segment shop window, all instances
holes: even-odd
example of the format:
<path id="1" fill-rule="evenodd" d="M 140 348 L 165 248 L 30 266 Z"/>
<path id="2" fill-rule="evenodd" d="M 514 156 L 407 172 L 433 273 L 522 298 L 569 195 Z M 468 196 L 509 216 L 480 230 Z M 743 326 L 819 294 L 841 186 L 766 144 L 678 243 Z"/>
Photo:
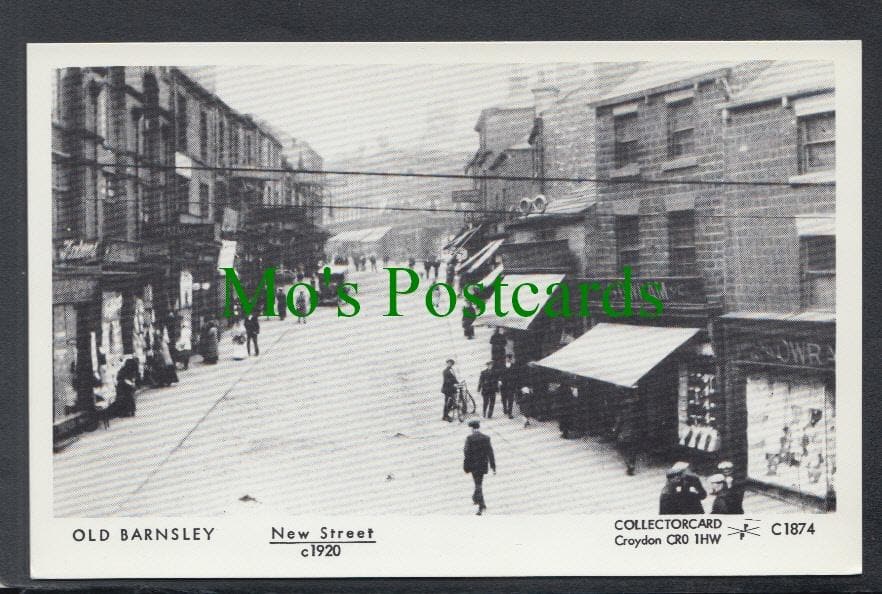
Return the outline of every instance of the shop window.
<path id="1" fill-rule="evenodd" d="M 720 450 L 720 428 L 722 408 L 722 394 L 720 394 L 716 375 L 711 365 L 704 366 L 696 365 L 690 367 L 681 363 L 679 370 L 678 408 L 679 430 L 679 442 L 681 446 L 708 452 L 714 452 Z"/>
<path id="2" fill-rule="evenodd" d="M 694 136 L 695 114 L 694 101 L 691 99 L 667 105 L 668 141 L 668 157 L 672 159 L 691 155 L 695 153 Z"/>
<path id="3" fill-rule="evenodd" d="M 757 374 L 749 375 L 746 382 L 748 465 L 748 476 L 757 481 L 820 497 L 826 497 L 834 492 L 834 478 L 836 470 L 835 441 L 835 392 L 832 382 L 789 374 Z"/>
<path id="4" fill-rule="evenodd" d="M 638 126 L 639 122 L 637 113 L 628 113 L 614 117 L 615 151 L 615 166 L 618 168 L 637 163 L 637 154 L 639 133 Z"/>
<path id="5" fill-rule="evenodd" d="M 200 111 L 200 155 L 203 163 L 208 163 L 208 114 L 204 111 Z"/>
<path id="6" fill-rule="evenodd" d="M 670 276 L 696 276 L 695 243 L 695 219 L 693 210 L 668 212 L 669 267 Z"/>
<path id="7" fill-rule="evenodd" d="M 640 247 L 639 226 L 639 217 L 635 215 L 616 216 L 616 237 L 618 261 L 618 268 L 621 272 L 625 266 L 632 268 L 632 275 L 636 277 L 638 268 Z"/>
<path id="8" fill-rule="evenodd" d="M 200 216 L 206 218 L 210 216 L 210 193 L 208 184 L 200 182 L 199 186 L 200 190 L 199 198 Z"/>
<path id="9" fill-rule="evenodd" d="M 799 161 L 800 173 L 808 173 L 835 169 L 835 112 L 826 112 L 798 118 L 799 138 Z"/>
<path id="10" fill-rule="evenodd" d="M 187 109 L 187 99 L 182 95 L 178 95 L 176 102 L 176 110 L 175 114 L 176 122 L 176 143 L 178 151 L 187 152 L 187 130 L 188 126 Z"/>
<path id="11" fill-rule="evenodd" d="M 835 269 L 835 236 L 810 236 L 801 238 L 802 288 L 802 301 L 803 309 L 823 311 L 835 311 L 835 303 L 836 278 Z"/>

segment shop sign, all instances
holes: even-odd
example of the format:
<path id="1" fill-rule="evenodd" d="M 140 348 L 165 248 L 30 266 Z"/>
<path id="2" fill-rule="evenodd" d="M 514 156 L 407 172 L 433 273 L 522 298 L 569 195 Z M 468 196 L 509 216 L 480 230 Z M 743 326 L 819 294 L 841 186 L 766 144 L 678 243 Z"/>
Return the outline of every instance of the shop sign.
<path id="1" fill-rule="evenodd" d="M 833 345 L 809 340 L 790 338 L 782 338 L 767 340 L 758 338 L 755 342 L 740 345 L 738 360 L 748 362 L 774 364 L 782 364 L 825 369 L 835 369 L 835 349 Z"/>
<path id="2" fill-rule="evenodd" d="M 642 300 L 640 292 L 642 287 L 663 302 L 667 306 L 671 304 L 705 304 L 706 302 L 701 278 L 697 277 L 668 278 L 663 277 L 641 277 L 631 279 L 631 297 L 632 303 L 638 303 Z M 616 305 L 624 302 L 622 278 L 579 279 L 586 284 L 597 283 L 603 287 L 612 287 L 609 300 Z"/>
<path id="3" fill-rule="evenodd" d="M 98 259 L 98 242 L 89 242 L 69 240 L 65 240 L 62 246 L 58 251 L 58 262 L 81 261 L 93 261 Z"/>
<path id="4" fill-rule="evenodd" d="M 105 241 L 104 250 L 104 262 L 111 263 L 134 263 L 138 261 L 138 245 L 134 243 L 122 241 Z"/>
<path id="5" fill-rule="evenodd" d="M 480 201 L 478 191 L 473 189 L 474 190 L 456 190 L 452 191 L 452 202 L 457 203 L 477 203 Z"/>
<path id="6" fill-rule="evenodd" d="M 88 302 L 93 300 L 97 294 L 98 290 L 98 279 L 82 277 L 76 277 L 72 278 L 53 279 L 53 303 L 75 303 Z"/>

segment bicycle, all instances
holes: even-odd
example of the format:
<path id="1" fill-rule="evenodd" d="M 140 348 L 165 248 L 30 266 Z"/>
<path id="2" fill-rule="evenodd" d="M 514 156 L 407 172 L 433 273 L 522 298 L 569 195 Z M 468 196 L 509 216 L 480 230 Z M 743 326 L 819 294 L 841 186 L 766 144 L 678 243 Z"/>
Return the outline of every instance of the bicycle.
<path id="1" fill-rule="evenodd" d="M 463 382 L 456 385 L 456 395 L 452 398 L 453 402 L 450 403 L 456 410 L 457 417 L 460 423 L 464 422 L 465 417 L 476 412 L 476 404 L 474 399 L 469 391 L 465 382 Z M 448 406 L 448 411 L 452 407 Z"/>

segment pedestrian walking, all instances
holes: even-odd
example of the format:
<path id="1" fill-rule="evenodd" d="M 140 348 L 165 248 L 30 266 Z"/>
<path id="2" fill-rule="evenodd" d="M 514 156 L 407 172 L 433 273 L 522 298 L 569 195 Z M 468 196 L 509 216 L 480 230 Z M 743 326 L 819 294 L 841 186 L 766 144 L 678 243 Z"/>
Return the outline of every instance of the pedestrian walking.
<path id="1" fill-rule="evenodd" d="M 732 496 L 733 495 L 726 482 L 726 477 L 722 474 L 713 474 L 708 480 L 710 487 L 710 493 L 715 496 L 711 510 L 711 514 L 734 514 L 743 513 L 734 510 L 734 502 Z"/>
<path id="2" fill-rule="evenodd" d="M 203 362 L 207 364 L 216 364 L 219 357 L 219 350 L 218 346 L 219 338 L 219 332 L 216 320 L 210 320 L 207 324 L 205 328 L 204 340 L 202 341 L 203 357 Z"/>
<path id="3" fill-rule="evenodd" d="M 510 353 L 505 356 L 505 363 L 499 377 L 499 393 L 502 397 L 502 414 L 506 415 L 510 419 L 514 419 L 514 399 L 519 387 L 518 382 L 520 382 L 520 371 L 514 359 L 514 355 Z"/>
<path id="4" fill-rule="evenodd" d="M 727 503 L 730 507 L 731 511 L 728 513 L 737 514 L 744 514 L 743 505 L 743 500 L 745 492 L 744 481 L 735 477 L 734 469 L 734 465 L 731 461 L 723 460 L 716 467 L 724 477 L 727 488 Z"/>
<path id="5" fill-rule="evenodd" d="M 415 267 L 416 261 L 416 259 L 412 257 L 409 257 L 408 262 L 408 266 L 412 271 Z"/>
<path id="6" fill-rule="evenodd" d="M 439 273 L 440 263 L 440 259 L 438 256 L 434 256 L 432 262 L 432 266 L 434 270 L 434 279 L 437 281 Z"/>
<path id="7" fill-rule="evenodd" d="M 232 359 L 237 360 L 242 360 L 247 358 L 249 354 L 246 347 L 247 337 L 247 333 L 243 323 L 239 320 L 231 331 L 231 338 L 233 347 L 232 350 Z"/>
<path id="8" fill-rule="evenodd" d="M 480 424 L 478 420 L 469 421 L 472 432 L 466 439 L 464 450 L 464 473 L 471 473 L 474 483 L 474 489 L 472 500 L 478 507 L 477 515 L 482 515 L 487 508 L 482 487 L 484 475 L 488 473 L 488 466 L 496 475 L 496 465 L 490 437 L 479 432 Z"/>
<path id="9" fill-rule="evenodd" d="M 374 272 L 378 271 L 377 270 L 377 265 L 376 267 L 377 262 L 377 258 L 375 254 L 371 254 L 369 259 L 371 266 L 371 270 Z"/>
<path id="10" fill-rule="evenodd" d="M 251 345 L 254 344 L 254 355 L 259 356 L 259 352 L 258 337 L 260 330 L 259 320 L 257 314 L 253 313 L 249 318 L 247 318 L 244 324 L 245 330 L 247 336 L 246 341 L 246 346 L 248 355 L 251 356 Z"/>
<path id="11" fill-rule="evenodd" d="M 303 323 L 304 325 L 307 321 L 307 304 L 305 290 L 299 290 L 296 297 L 296 308 L 299 314 L 298 319 L 298 323 Z"/>
<path id="12" fill-rule="evenodd" d="M 384 268 L 387 267 L 388 267 L 389 259 L 388 255 L 384 255 L 382 259 Z"/>
<path id="13" fill-rule="evenodd" d="M 446 282 L 448 285 L 453 286 L 455 278 L 456 260 L 456 256 L 452 255 L 448 261 L 446 269 Z"/>
<path id="14" fill-rule="evenodd" d="M 470 303 L 463 307 L 462 325 L 465 337 L 470 340 L 474 338 L 474 321 L 476 316 L 476 312 L 473 305 Z"/>
<path id="15" fill-rule="evenodd" d="M 659 514 L 704 514 L 704 509 L 701 502 L 706 498 L 707 493 L 701 483 L 700 479 L 689 471 L 689 463 L 680 461 L 674 464 L 666 473 L 667 480 L 660 497 Z"/>
<path id="16" fill-rule="evenodd" d="M 168 386 L 179 381 L 176 371 L 175 362 L 171 354 L 169 347 L 168 336 L 167 332 L 160 331 L 155 339 L 158 346 L 159 354 L 159 362 L 161 366 L 159 377 L 159 383 L 163 386 Z"/>
<path id="17" fill-rule="evenodd" d="M 503 408 L 503 414 L 513 419 L 513 407 L 515 396 L 519 386 L 520 377 L 520 373 L 515 361 L 513 354 L 507 354 L 505 363 L 500 374 L 500 391 Z"/>
<path id="18" fill-rule="evenodd" d="M 637 431 L 634 425 L 631 412 L 627 411 L 620 414 L 616 421 L 614 431 L 619 449 L 624 459 L 627 475 L 631 476 L 635 475 L 638 455 L 638 441 Z"/>
<path id="19" fill-rule="evenodd" d="M 424 275 L 424 276 L 428 281 L 430 272 L 432 265 L 431 261 L 428 258 L 423 261 Z"/>
<path id="20" fill-rule="evenodd" d="M 367 258 L 364 254 L 360 256 L 360 261 L 361 269 L 362 271 L 366 271 Z"/>
<path id="21" fill-rule="evenodd" d="M 452 418 L 449 415 L 455 401 L 457 386 L 459 382 L 453 370 L 453 367 L 455 363 L 453 359 L 446 360 L 446 366 L 442 373 L 443 380 L 441 391 L 444 397 L 444 406 L 441 420 L 451 422 Z"/>
<path id="22" fill-rule="evenodd" d="M 477 387 L 482 396 L 483 404 L 483 416 L 488 419 L 492 417 L 499 383 L 497 370 L 494 367 L 493 361 L 487 361 L 485 369 L 481 371 Z"/>
<path id="23" fill-rule="evenodd" d="M 286 297 L 284 291 L 280 287 L 276 293 L 276 300 L 277 308 L 280 319 L 284 321 L 286 319 L 287 311 Z"/>
<path id="24" fill-rule="evenodd" d="M 507 341 L 503 333 L 502 328 L 497 326 L 490 339 L 491 351 L 491 358 L 495 367 L 500 368 L 504 365 L 506 350 L 506 345 Z"/>

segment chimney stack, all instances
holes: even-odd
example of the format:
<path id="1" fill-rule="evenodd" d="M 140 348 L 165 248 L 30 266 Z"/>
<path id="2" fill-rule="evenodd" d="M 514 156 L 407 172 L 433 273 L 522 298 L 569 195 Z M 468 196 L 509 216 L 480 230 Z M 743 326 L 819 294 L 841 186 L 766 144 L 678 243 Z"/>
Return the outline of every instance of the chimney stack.
<path id="1" fill-rule="evenodd" d="M 532 90 L 536 114 L 539 116 L 552 105 L 559 95 L 560 89 L 550 81 L 545 68 L 540 68 L 536 85 Z"/>

